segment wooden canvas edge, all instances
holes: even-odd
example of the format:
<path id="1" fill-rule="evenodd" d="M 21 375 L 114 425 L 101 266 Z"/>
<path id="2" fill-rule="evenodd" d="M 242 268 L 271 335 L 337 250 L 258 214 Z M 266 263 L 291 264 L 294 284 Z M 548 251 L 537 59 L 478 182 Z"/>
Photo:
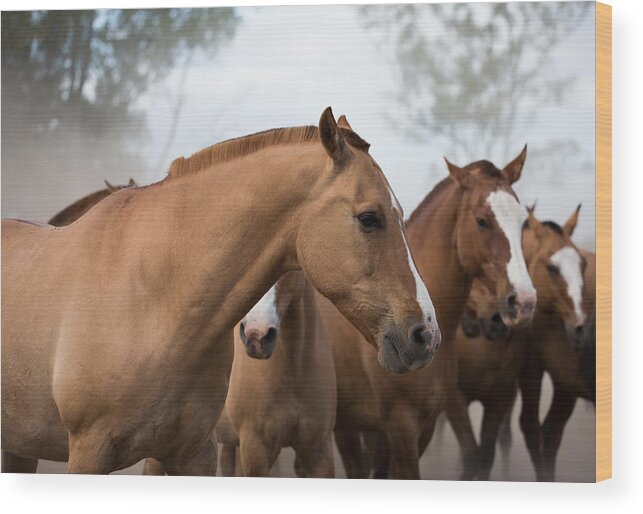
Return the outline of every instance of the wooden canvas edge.
<path id="1" fill-rule="evenodd" d="M 596 256 L 597 260 L 596 309 L 596 478 L 596 482 L 611 478 L 612 474 L 612 272 L 612 121 L 612 10 L 611 6 L 596 2 L 596 35 L 596 186 Z"/>

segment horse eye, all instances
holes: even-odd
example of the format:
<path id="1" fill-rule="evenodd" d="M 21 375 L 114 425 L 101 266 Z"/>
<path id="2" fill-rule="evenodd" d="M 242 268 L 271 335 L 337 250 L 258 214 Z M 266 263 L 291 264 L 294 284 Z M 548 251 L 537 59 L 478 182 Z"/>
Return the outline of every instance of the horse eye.
<path id="1" fill-rule="evenodd" d="M 381 223 L 378 215 L 374 212 L 364 212 L 366 213 L 358 214 L 357 218 L 363 228 L 367 230 L 372 230 L 381 227 Z"/>
<path id="2" fill-rule="evenodd" d="M 547 269 L 551 275 L 558 275 L 560 272 L 560 270 L 558 266 L 551 264 L 547 264 Z"/>
<path id="3" fill-rule="evenodd" d="M 489 228 L 489 225 L 486 219 L 482 218 L 476 218 L 476 222 L 479 227 L 479 228 L 484 229 Z"/>

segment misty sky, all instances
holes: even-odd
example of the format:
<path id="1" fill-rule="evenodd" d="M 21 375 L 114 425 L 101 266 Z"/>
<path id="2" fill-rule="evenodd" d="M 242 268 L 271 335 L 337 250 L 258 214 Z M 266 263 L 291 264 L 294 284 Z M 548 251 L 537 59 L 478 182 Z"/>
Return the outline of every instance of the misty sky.
<path id="1" fill-rule="evenodd" d="M 386 114 L 395 111 L 394 94 L 398 93 L 395 68 L 390 61 L 391 48 L 377 45 L 378 32 L 365 29 L 355 6 L 301 6 L 297 7 L 249 7 L 237 9 L 242 19 L 234 38 L 213 57 L 202 55 L 192 61 L 183 93 L 183 105 L 175 136 L 169 148 L 163 149 L 167 140 L 181 73 L 171 74 L 163 83 L 155 85 L 138 101 L 137 107 L 146 111 L 149 130 L 143 150 L 145 161 L 140 170 L 105 170 L 104 176 L 84 177 L 80 180 L 62 175 L 67 183 L 64 198 L 52 196 L 50 201 L 29 204 L 29 199 L 3 196 L 2 216 L 28 216 L 42 221 L 74 199 L 101 187 L 103 178 L 122 183 L 132 176 L 142 184 L 161 179 L 173 158 L 191 153 L 221 140 L 275 127 L 317 123 L 320 113 L 329 104 L 337 115 L 345 113 L 356 132 L 371 143 L 371 153 L 384 170 L 408 216 L 425 195 L 447 173 L 441 157 L 446 156 L 464 166 L 464 156 L 454 156 L 441 141 L 413 141 L 388 121 Z M 517 191 L 524 204 L 538 200 L 537 215 L 543 219 L 553 219 L 562 223 L 578 203 L 584 204 L 575 240 L 586 248 L 594 249 L 594 16 L 592 11 L 556 49 L 553 59 L 542 73 L 554 76 L 571 73 L 575 78 L 570 100 L 562 107 L 543 109 L 532 123 L 523 125 L 513 141 L 511 155 L 481 155 L 466 157 L 468 161 L 486 158 L 501 167 L 518 154 L 524 143 L 536 148 L 555 138 L 573 138 L 581 151 L 583 165 L 565 163 L 564 167 L 550 159 L 529 156 Z M 428 18 L 426 25 L 427 33 L 441 29 Z"/>

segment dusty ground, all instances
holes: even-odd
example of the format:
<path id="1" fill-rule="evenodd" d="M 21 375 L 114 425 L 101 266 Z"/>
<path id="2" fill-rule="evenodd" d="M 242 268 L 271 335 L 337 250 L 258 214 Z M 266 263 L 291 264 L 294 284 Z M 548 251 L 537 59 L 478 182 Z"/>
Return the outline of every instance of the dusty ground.
<path id="1" fill-rule="evenodd" d="M 579 400 L 565 432 L 558 458 L 557 477 L 558 481 L 594 481 L 595 446 L 595 421 L 594 410 L 590 403 Z M 438 430 L 427 451 L 421 458 L 421 468 L 422 478 L 451 480 L 459 478 L 460 458 L 458 444 L 449 425 L 445 424 L 442 430 Z M 513 444 L 508 454 L 504 455 L 498 450 L 491 478 L 497 480 L 530 481 L 535 479 L 534 472 L 518 424 L 518 418 L 520 410 L 520 398 L 513 409 L 512 422 Z M 273 476 L 288 477 L 294 476 L 293 470 L 294 452 L 285 448 L 273 470 Z M 65 473 L 65 463 L 41 461 L 37 473 Z M 551 384 L 548 379 L 544 383 L 541 410 L 542 419 L 551 400 Z M 477 432 L 479 429 L 482 410 L 479 404 L 473 404 L 469 410 Z M 143 465 L 140 463 L 119 473 L 124 474 L 141 474 Z M 344 478 L 345 474 L 339 457 L 336 452 L 336 477 Z"/>

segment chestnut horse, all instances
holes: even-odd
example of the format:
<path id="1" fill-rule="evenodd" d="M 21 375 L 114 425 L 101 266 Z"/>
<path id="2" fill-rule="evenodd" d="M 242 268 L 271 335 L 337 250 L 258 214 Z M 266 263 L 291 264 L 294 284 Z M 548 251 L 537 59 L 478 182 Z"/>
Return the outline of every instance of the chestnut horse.
<path id="1" fill-rule="evenodd" d="M 523 325 L 531 320 L 537 298 L 522 255 L 521 230 L 528 213 L 519 203 L 511 186 L 520 176 L 526 156 L 526 146 L 519 156 L 501 170 L 488 161 L 478 161 L 461 168 L 447 162 L 450 176 L 439 183 L 414 212 L 407 223 L 407 231 L 420 273 L 431 291 L 445 343 L 437 353 L 430 367 L 410 375 L 394 375 L 378 366 L 375 352 L 362 349 L 361 337 L 328 302 L 320 302 L 322 318 L 334 352 L 338 386 L 338 405 L 335 437 L 347 474 L 351 478 L 365 478 L 370 474 L 369 466 L 375 465 L 375 477 L 420 478 L 418 460 L 432 437 L 436 419 L 445 406 L 447 399 L 456 386 L 457 362 L 453 339 L 474 278 L 479 277 L 496 296 L 505 323 L 511 326 Z M 376 461 L 366 459 L 362 442 L 367 444 Z"/>
<path id="2" fill-rule="evenodd" d="M 173 162 L 165 179 L 151 186 L 123 189 L 103 200 L 73 224 L 59 228 L 15 220 L 2 220 L 2 450 L 20 459 L 68 460 L 69 473 L 109 473 L 153 456 L 172 474 L 215 474 L 216 446 L 210 437 L 224 405 L 233 353 L 232 328 L 285 272 L 301 268 L 313 286 L 332 301 L 382 354 L 381 364 L 397 371 L 421 368 L 431 357 L 440 334 L 428 292 L 420 280 L 407 245 L 400 213 L 383 172 L 368 153 L 368 144 L 351 130 L 339 129 L 329 107 L 316 126 L 276 129 L 224 142 Z"/>
<path id="3" fill-rule="evenodd" d="M 582 292 L 583 312 L 585 319 L 583 327 L 559 324 L 534 324 L 531 343 L 526 362 L 519 375 L 519 385 L 523 401 L 520 419 L 520 425 L 539 481 L 554 481 L 557 455 L 562 439 L 565 426 L 573 412 L 577 399 L 581 398 L 595 404 L 596 392 L 595 342 L 596 278 L 596 254 L 580 249 L 580 259 L 587 264 L 583 274 Z M 550 374 L 553 384 L 553 399 L 542 425 L 538 417 L 542 379 L 545 371 Z M 561 273 L 565 267 L 557 265 Z"/>
<path id="4" fill-rule="evenodd" d="M 495 297 L 476 281 L 469 300 L 469 310 L 476 313 L 480 335 L 473 334 L 471 316 L 464 316 L 462 325 L 456 336 L 456 349 L 458 356 L 458 387 L 456 404 L 460 408 L 448 408 L 449 418 L 454 427 L 463 452 L 463 468 L 461 479 L 468 480 L 475 478 L 488 481 L 494 460 L 496 443 L 501 422 L 509 415 L 515 398 L 518 374 L 523 366 L 529 344 L 537 345 L 539 341 L 530 341 L 529 328 L 510 331 L 495 310 Z M 534 216 L 531 209 L 528 226 L 523 232 L 523 251 L 539 298 L 533 323 L 545 325 L 567 324 L 572 334 L 585 322 L 580 299 L 581 277 L 583 262 L 570 238 L 577 221 L 578 209 L 570 216 L 563 229 L 553 222 L 540 223 Z M 466 406 L 477 400 L 482 403 L 484 410 L 479 447 L 476 442 Z"/>

